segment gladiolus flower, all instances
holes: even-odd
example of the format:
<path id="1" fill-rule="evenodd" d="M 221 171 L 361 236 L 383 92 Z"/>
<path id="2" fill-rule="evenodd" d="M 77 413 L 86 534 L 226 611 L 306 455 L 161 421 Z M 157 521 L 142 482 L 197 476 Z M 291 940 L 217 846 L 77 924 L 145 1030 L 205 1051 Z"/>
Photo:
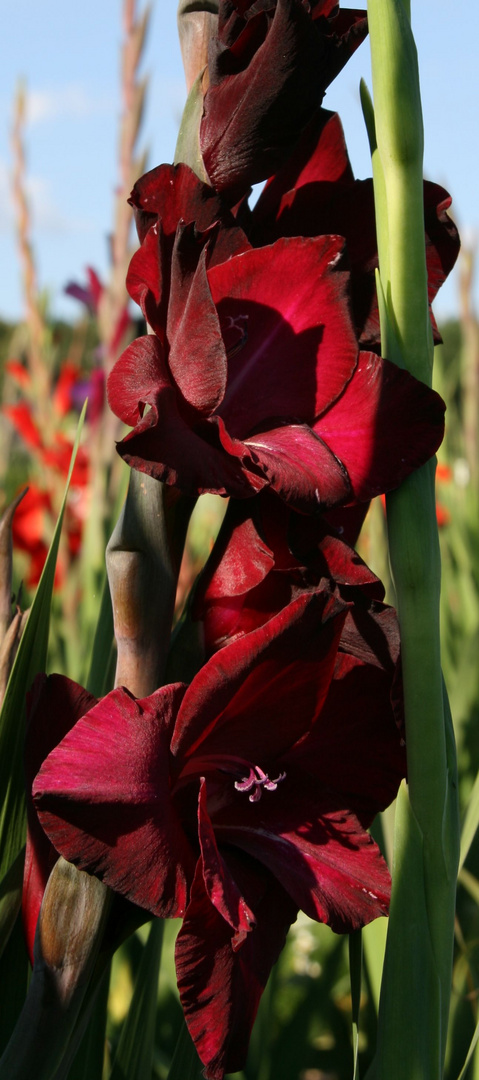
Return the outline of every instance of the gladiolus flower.
<path id="1" fill-rule="evenodd" d="M 244 498 L 269 487 L 294 508 L 309 513 L 369 497 L 395 486 L 434 452 L 442 438 L 444 405 L 438 396 L 405 372 L 369 352 L 359 352 L 349 307 L 349 274 L 343 267 L 343 240 L 336 236 L 281 238 L 272 245 L 254 250 L 238 227 L 222 230 L 221 221 L 199 233 L 199 225 L 178 223 L 166 209 L 163 228 L 162 204 L 177 208 L 185 189 L 196 204 L 212 206 L 211 197 L 186 167 L 156 170 L 155 215 L 130 266 L 128 285 L 155 334 L 136 339 L 122 354 L 108 380 L 110 407 L 133 430 L 117 447 L 128 464 L 192 495 L 207 491 Z"/>
<path id="2" fill-rule="evenodd" d="M 15 548 L 29 555 L 29 566 L 25 582 L 30 589 L 38 584 L 48 552 L 48 545 L 45 538 L 49 530 L 53 528 L 54 514 L 52 503 L 49 493 L 40 489 L 37 485 L 30 483 L 27 493 L 15 511 L 12 526 L 12 540 Z M 55 578 L 56 587 L 60 586 L 62 574 L 59 566 L 57 566 Z"/>
<path id="3" fill-rule="evenodd" d="M 399 633 L 394 612 L 383 605 L 384 587 L 353 549 L 327 521 L 325 516 L 313 518 L 293 513 L 270 493 L 264 493 L 255 499 L 230 502 L 214 548 L 195 586 L 192 610 L 193 618 L 203 622 L 207 655 L 263 624 L 300 594 L 316 591 L 322 582 L 329 581 L 330 588 L 352 605 L 345 622 L 349 625 L 364 612 L 369 626 L 368 638 L 375 635 L 373 624 L 376 619 L 389 625 L 387 653 L 390 657 L 389 669 L 392 677 L 399 655 Z M 349 509 L 341 511 L 347 522 Z"/>
<path id="4" fill-rule="evenodd" d="M 272 243 L 282 236 L 316 236 L 326 233 L 339 234 L 345 238 L 350 274 L 350 291 L 355 328 L 361 346 L 379 351 L 380 333 L 375 276 L 378 263 L 373 186 L 372 179 L 354 180 L 339 115 L 320 109 L 305 131 L 292 156 L 268 183 L 252 211 L 248 213 L 243 206 L 240 219 L 254 247 Z M 425 235 L 429 301 L 430 305 L 453 267 L 459 252 L 460 244 L 456 226 L 447 213 L 452 201 L 447 192 L 438 185 L 424 181 Z M 431 312 L 436 341 L 441 341 Z"/>
<path id="5" fill-rule="evenodd" d="M 338 5 L 330 0 L 319 0 L 310 4 L 297 0 L 220 0 L 217 35 L 212 37 L 209 51 L 208 82 L 200 131 L 200 146 L 209 180 L 218 191 L 226 192 L 231 202 L 236 202 L 252 183 L 265 179 L 275 172 L 292 150 L 301 131 L 321 104 L 325 91 L 368 32 L 364 11 L 344 10 L 338 13 Z"/>
<path id="6" fill-rule="evenodd" d="M 157 915 L 185 917 L 175 948 L 179 988 L 187 1023 L 209 1077 L 216 1080 L 242 1067 L 257 1006 L 269 973 L 299 908 L 338 931 L 352 930 L 387 912 L 390 875 L 366 829 L 375 813 L 393 798 L 404 769 L 404 753 L 390 703 L 390 675 L 372 657 L 370 645 L 359 655 L 352 634 L 350 651 L 338 651 L 350 606 L 323 586 L 298 597 L 262 626 L 216 652 L 189 685 L 172 684 L 139 701 L 120 688 L 87 710 L 45 760 L 32 787 L 40 824 L 58 852 L 82 868 L 96 874 L 124 896 Z M 30 741 L 60 698 L 65 703 L 64 679 L 55 675 L 42 684 L 30 722 Z M 85 704 L 82 690 L 69 683 L 70 711 L 75 720 Z"/>

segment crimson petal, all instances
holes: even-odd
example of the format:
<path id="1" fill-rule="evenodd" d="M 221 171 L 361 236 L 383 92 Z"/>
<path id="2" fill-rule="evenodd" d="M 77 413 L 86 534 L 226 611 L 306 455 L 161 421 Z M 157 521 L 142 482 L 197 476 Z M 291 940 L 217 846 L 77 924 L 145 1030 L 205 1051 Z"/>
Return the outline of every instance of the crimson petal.
<path id="1" fill-rule="evenodd" d="M 166 365 L 164 347 L 156 336 L 146 335 L 135 339 L 124 351 L 110 373 L 107 384 L 108 401 L 113 412 L 126 424 L 133 426 L 140 420 L 143 412 L 142 406 L 146 404 L 153 406 L 162 389 L 171 387 Z"/>
<path id="2" fill-rule="evenodd" d="M 163 688 L 148 698 L 136 701 L 125 689 L 115 689 L 85 715 L 46 759 L 34 783 L 33 794 L 39 820 L 57 850 L 67 859 L 82 869 L 95 874 L 134 903 L 161 917 L 177 917 L 185 912 L 189 878 L 194 868 L 194 856 L 169 795 L 169 738 L 176 711 L 186 688 L 179 684 Z"/>
<path id="3" fill-rule="evenodd" d="M 304 131 L 292 156 L 266 186 L 250 215 L 248 232 L 254 244 L 272 243 L 278 236 L 317 235 L 324 233 L 333 233 L 345 236 L 351 271 L 351 297 L 355 324 L 363 348 L 378 347 L 380 339 L 379 316 L 373 270 L 378 266 L 372 180 L 355 181 L 348 158 L 341 122 L 337 114 L 320 109 Z M 455 263 L 459 249 L 457 229 L 447 213 L 452 199 L 440 186 L 424 181 L 424 201 L 429 303 L 433 299 Z M 432 316 L 435 341 L 440 339 Z"/>
<path id="4" fill-rule="evenodd" d="M 203 876 L 205 887 L 212 904 L 235 931 L 233 947 L 238 949 L 255 925 L 255 917 L 239 890 L 218 850 L 213 827 L 207 811 L 207 794 L 206 781 L 201 780 L 198 804 L 198 829 L 203 867 Z"/>
<path id="5" fill-rule="evenodd" d="M 175 244 L 172 266 L 174 271 L 179 271 L 173 279 L 168 315 L 167 333 L 171 344 L 168 362 L 171 373 L 184 400 L 196 410 L 199 415 L 210 415 L 223 399 L 227 381 L 227 358 L 216 308 L 213 302 L 206 274 L 206 249 L 203 250 L 192 278 L 182 274 L 179 251 Z M 191 336 L 193 325 L 195 329 L 194 343 Z M 186 277 L 185 283 L 180 279 Z"/>
<path id="6" fill-rule="evenodd" d="M 245 441 L 245 446 L 256 455 L 270 487 L 288 505 L 299 512 L 313 514 L 347 502 L 352 493 L 347 471 L 342 463 L 322 440 L 306 425 L 289 424 L 263 432 Z"/>
<path id="7" fill-rule="evenodd" d="M 25 755 L 27 802 L 27 835 L 22 903 L 24 930 L 30 958 L 33 965 L 33 946 L 37 921 L 47 881 L 58 855 L 39 823 L 32 801 L 31 792 L 33 781 L 41 765 L 51 751 L 83 715 L 96 704 L 96 699 L 79 685 L 63 676 L 55 675 L 49 676 L 41 675 L 36 679 L 29 697 L 28 722 Z"/>
<path id="8" fill-rule="evenodd" d="M 362 352 L 353 377 L 341 397 L 314 423 L 314 430 L 340 459 L 347 469 L 355 499 L 362 501 L 395 488 L 415 469 L 426 462 L 437 449 L 443 438 L 445 405 L 440 396 L 405 371 L 372 353 Z"/>
<path id="9" fill-rule="evenodd" d="M 210 84 L 205 97 L 200 134 L 200 146 L 209 177 L 218 190 L 227 192 L 231 202 L 236 202 L 251 183 L 265 179 L 278 169 L 297 141 L 299 134 L 320 104 L 326 88 L 338 73 L 368 31 L 364 12 L 346 11 L 338 15 L 322 7 L 313 11 L 295 0 L 276 0 L 270 3 L 251 3 L 233 4 L 228 0 L 221 0 L 217 36 L 211 40 L 209 60 Z"/>
<path id="10" fill-rule="evenodd" d="M 352 374 L 357 360 L 357 343 L 349 313 L 348 274 L 341 269 L 342 239 L 333 235 L 313 238 L 282 238 L 270 247 L 254 249 L 207 271 L 211 289 L 223 330 L 243 320 L 244 338 L 236 353 L 229 357 L 228 386 L 220 412 L 232 435 L 243 438 L 264 423 L 265 417 L 286 416 L 310 422 L 337 398 Z"/>
<path id="11" fill-rule="evenodd" d="M 395 797 L 399 783 L 406 773 L 406 760 L 404 740 L 401 747 L 391 697 L 391 674 L 375 665 L 366 665 L 354 656 L 338 653 L 335 672 L 325 704 L 317 722 L 305 741 L 289 753 L 288 760 L 315 778 L 316 785 L 332 787 L 335 792 L 341 792 L 348 804 L 353 806 L 363 825 L 369 825 L 376 814 L 390 804 Z M 367 747 L 374 747 L 374 755 L 367 752 Z M 338 748 L 339 730 L 341 734 L 340 752 Z"/>
<path id="12" fill-rule="evenodd" d="M 218 436 L 218 422 L 215 417 L 210 425 L 206 422 L 195 431 L 180 410 L 177 393 L 169 378 L 162 344 L 156 336 L 149 335 L 137 339 L 127 348 L 115 365 L 108 379 L 107 390 L 110 407 L 124 422 L 136 427 L 117 446 L 118 451 L 129 465 L 169 484 L 180 486 L 185 493 L 193 495 L 207 491 L 246 497 L 267 484 L 267 478 L 243 470 L 240 457 L 248 457 L 246 449 L 239 443 L 233 456 L 225 454 Z M 150 404 L 150 409 L 140 420 L 143 404 Z"/>
<path id="13" fill-rule="evenodd" d="M 211 903 L 206 891 L 201 865 L 199 861 L 186 914 L 177 938 L 175 954 L 178 985 L 186 1022 L 200 1058 L 206 1067 L 204 1075 L 210 1080 L 223 1080 L 225 1072 L 236 1072 L 244 1066 L 250 1036 L 260 999 L 271 970 L 283 947 L 288 929 L 296 917 L 297 908 L 286 893 L 260 866 L 242 867 L 238 860 L 232 860 L 239 883 L 244 879 L 244 891 L 255 912 L 256 926 L 238 950 L 232 947 L 233 930 Z M 264 882 L 259 899 L 255 899 L 259 881 Z"/>
<path id="14" fill-rule="evenodd" d="M 201 182 L 193 171 L 184 162 L 176 165 L 163 164 L 144 174 L 135 184 L 129 200 L 133 207 L 140 243 L 144 240 L 151 226 L 161 221 L 164 235 L 171 245 L 179 220 L 187 224 L 194 222 L 198 233 L 205 233 L 215 222 L 221 222 L 222 227 L 216 239 L 214 258 L 220 261 L 249 246 L 248 241 L 232 215 L 215 190 L 210 186 Z"/>
<path id="15" fill-rule="evenodd" d="M 214 829 L 219 842 L 234 845 L 251 855 L 271 871 L 301 909 L 312 918 L 326 923 L 337 932 L 350 932 L 365 925 L 378 916 L 387 914 L 390 891 L 389 872 L 376 844 L 362 826 L 353 812 L 340 802 L 340 797 L 318 787 L 317 782 L 291 769 L 277 791 L 248 807 L 251 825 L 244 808 L 238 802 L 223 809 Z"/>
<path id="16" fill-rule="evenodd" d="M 216 653 L 200 671 L 188 688 L 179 711 L 170 749 L 180 763 L 189 761 L 200 773 L 202 756 L 231 754 L 257 765 L 270 758 L 273 745 L 275 755 L 285 753 L 311 726 L 324 701 L 332 674 L 338 642 L 347 609 L 345 604 L 325 590 L 312 595 L 301 596 L 265 624 Z"/>

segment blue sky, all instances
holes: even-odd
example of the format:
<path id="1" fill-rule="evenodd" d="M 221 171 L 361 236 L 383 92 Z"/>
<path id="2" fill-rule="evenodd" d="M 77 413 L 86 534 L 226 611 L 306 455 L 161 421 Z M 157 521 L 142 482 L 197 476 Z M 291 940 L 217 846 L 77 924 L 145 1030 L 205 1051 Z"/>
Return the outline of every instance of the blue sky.
<path id="1" fill-rule="evenodd" d="M 121 0 L 82 0 L 82 4 L 65 4 L 64 0 L 18 0 L 8 7 L 8 44 L 4 49 L 0 73 L 0 318 L 16 319 L 22 315 L 20 274 L 14 236 L 10 183 L 11 162 L 10 137 L 13 98 L 18 78 L 26 80 L 29 97 L 29 119 L 26 134 L 30 201 L 34 223 L 33 239 L 40 286 L 48 290 L 53 311 L 73 320 L 78 315 L 78 303 L 62 294 L 67 281 L 84 279 L 84 267 L 91 264 L 103 276 L 108 267 L 108 233 L 111 226 L 116 173 L 116 145 L 119 109 L 119 46 L 121 39 Z M 479 39 L 479 9 L 474 0 L 466 0 L 454 9 L 448 0 L 412 0 L 413 22 L 419 53 L 425 127 L 425 175 L 446 187 L 453 196 L 454 215 L 467 244 L 479 236 L 478 157 L 479 67 L 476 44 Z M 177 130 L 185 95 L 173 0 L 154 0 L 150 31 L 142 69 L 150 80 L 141 144 L 148 149 L 149 166 L 172 160 Z M 371 87 L 368 47 L 365 43 L 329 90 L 324 103 L 341 114 L 356 176 L 370 176 L 368 146 L 360 109 L 358 86 L 362 75 Z M 457 280 L 454 273 L 435 304 L 436 315 L 443 318 L 457 311 Z"/>

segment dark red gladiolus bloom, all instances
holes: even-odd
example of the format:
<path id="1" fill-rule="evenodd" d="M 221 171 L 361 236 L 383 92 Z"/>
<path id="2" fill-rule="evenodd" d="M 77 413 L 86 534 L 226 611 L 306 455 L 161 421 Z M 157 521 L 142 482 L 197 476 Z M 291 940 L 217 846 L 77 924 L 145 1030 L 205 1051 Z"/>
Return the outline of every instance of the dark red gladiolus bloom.
<path id="1" fill-rule="evenodd" d="M 370 642 L 358 656 L 353 633 L 350 652 L 338 648 L 346 629 L 349 605 L 323 585 L 299 596 L 263 625 L 216 652 L 189 685 L 172 684 L 139 701 L 119 688 L 86 712 L 44 762 L 33 785 L 34 802 L 44 831 L 61 854 L 155 915 L 184 917 L 175 950 L 180 994 L 190 1032 L 211 1080 L 242 1067 L 260 995 L 298 908 L 337 931 L 350 931 L 387 912 L 390 875 L 366 829 L 375 813 L 391 801 L 404 770 L 404 753 L 390 703 L 391 681 Z M 48 680 L 48 707 L 65 680 L 55 675 Z M 30 728 L 45 721 L 41 692 Z"/>
<path id="2" fill-rule="evenodd" d="M 128 287 L 155 333 L 135 340 L 123 353 L 108 379 L 108 396 L 113 411 L 134 429 L 117 447 L 128 464 L 192 495 L 208 491 L 245 498 L 269 487 L 290 505 L 307 514 L 369 497 L 392 488 L 432 455 L 442 439 L 444 406 L 440 398 L 410 375 L 369 352 L 359 352 L 349 306 L 349 273 L 342 267 L 343 239 L 337 236 L 281 238 L 272 245 L 254 250 L 237 224 L 208 223 L 210 210 L 218 211 L 218 203 L 186 167 L 163 167 L 143 185 L 138 219 L 145 237 L 129 268 Z M 182 210 L 188 202 L 207 207 L 203 231 L 186 217 Z M 151 225 L 144 216 L 144 206 L 152 208 Z"/>
<path id="3" fill-rule="evenodd" d="M 375 270 L 378 265 L 373 186 L 372 180 L 354 180 L 339 115 L 320 109 L 307 127 L 293 154 L 266 186 L 251 213 L 244 206 L 238 217 L 255 247 L 273 243 L 281 236 L 314 236 L 326 233 L 339 234 L 345 238 L 349 266 L 351 274 L 350 291 L 355 328 L 361 347 L 379 350 L 380 332 L 375 277 Z M 425 234 L 429 300 L 430 304 L 453 267 L 458 255 L 460 244 L 457 229 L 447 213 L 452 201 L 447 192 L 438 185 L 425 181 L 424 186 Z M 436 341 L 441 341 L 433 318 Z"/>
<path id="4" fill-rule="evenodd" d="M 226 193 L 233 203 L 244 194 L 250 184 L 265 179 L 275 172 L 292 150 L 301 131 L 321 104 L 325 91 L 366 35 L 367 23 L 364 11 L 346 10 L 338 13 L 338 5 L 330 0 L 319 0 L 311 4 L 295 0 L 220 0 L 217 35 L 211 40 L 208 69 L 209 84 L 204 101 L 204 110 L 200 130 L 200 147 L 208 176 L 216 190 Z"/>
<path id="5" fill-rule="evenodd" d="M 374 621 L 388 627 L 387 638 L 388 669 L 393 680 L 399 656 L 399 631 L 393 610 L 383 605 L 384 587 L 353 549 L 328 522 L 325 517 L 311 518 L 292 512 L 271 494 L 264 493 L 256 499 L 241 501 L 231 500 L 213 550 L 195 587 L 192 609 L 193 618 L 203 620 L 206 655 L 263 624 L 298 595 L 318 589 L 321 581 L 329 581 L 330 588 L 352 605 L 346 618 L 346 626 L 360 625 L 359 634 L 368 639 L 375 636 Z M 348 533 L 351 508 L 342 511 Z M 366 618 L 367 632 L 360 620 Z"/>

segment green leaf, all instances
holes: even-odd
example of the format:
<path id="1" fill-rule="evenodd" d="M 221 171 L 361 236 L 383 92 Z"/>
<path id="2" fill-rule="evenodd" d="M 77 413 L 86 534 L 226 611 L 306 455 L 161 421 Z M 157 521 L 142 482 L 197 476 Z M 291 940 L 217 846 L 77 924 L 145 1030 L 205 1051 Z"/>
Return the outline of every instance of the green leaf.
<path id="1" fill-rule="evenodd" d="M 361 929 L 349 935 L 349 955 L 351 990 L 352 1008 L 353 1043 L 354 1066 L 353 1069 L 353 1080 L 359 1080 L 359 1023 L 362 969 L 362 938 Z"/>
<path id="2" fill-rule="evenodd" d="M 25 844 L 18 853 L 16 858 L 3 877 L 0 883 L 0 957 L 2 955 L 11 933 L 21 906 L 25 849 Z"/>
<path id="3" fill-rule="evenodd" d="M 445 1032 L 441 1030 L 441 986 L 435 957 L 432 945 L 424 867 L 424 840 L 410 805 L 407 788 L 403 782 L 397 799 L 395 856 L 389 925 L 379 1013 L 378 1044 L 374 1075 L 391 1080 L 435 1080 L 442 1075 L 442 1044 Z M 450 942 L 444 938 L 444 948 L 449 950 Z"/>
<path id="4" fill-rule="evenodd" d="M 158 993 L 158 984 L 163 938 L 164 925 L 162 920 L 154 919 L 151 924 L 150 933 L 144 947 L 131 1004 L 128 1014 L 123 1026 L 110 1080 L 145 1080 L 151 1076 L 155 1039 L 155 1029 Z"/>
<path id="5" fill-rule="evenodd" d="M 88 995 L 83 1003 L 71 1040 L 74 1045 L 79 1045 L 71 1064 L 65 1068 L 63 1061 L 59 1072 L 55 1076 L 55 1080 L 77 1080 L 102 1080 L 104 1068 L 106 1033 L 111 967 L 109 963 L 99 979 L 95 972 L 88 990 Z M 79 1038 L 77 1029 L 84 1032 Z"/>
<path id="6" fill-rule="evenodd" d="M 4 793 L 0 816 L 0 924 L 3 938 L 0 951 L 4 948 L 14 924 L 15 910 L 20 907 L 26 826 L 26 805 L 24 785 L 23 755 L 25 724 L 25 696 L 36 675 L 45 669 L 47 653 L 52 592 L 63 518 L 70 481 L 79 444 L 85 411 L 84 407 L 79 422 L 62 505 L 50 548 L 10 676 L 0 714 L 0 790 Z M 15 939 L 3 954 L 0 981 L 8 996 L 6 1007 L 1 1009 L 0 1042 L 4 1046 L 22 1006 L 28 982 L 29 965 L 21 928 L 17 919 Z"/>
<path id="7" fill-rule="evenodd" d="M 199 1059 L 185 1023 L 183 1022 L 182 1026 L 173 1057 L 167 1080 L 201 1080 L 203 1067 Z"/>
<path id="8" fill-rule="evenodd" d="M 364 928 L 362 934 L 364 953 L 364 958 L 375 1008 L 377 1015 L 379 1008 L 380 994 L 386 944 L 388 922 L 387 918 L 378 918 Z"/>
<path id="9" fill-rule="evenodd" d="M 479 1039 L 479 1021 L 478 1021 L 468 1052 L 464 1065 L 458 1077 L 458 1080 L 464 1080 L 467 1070 L 472 1059 Z"/>
<path id="10" fill-rule="evenodd" d="M 475 903 L 479 905 L 479 882 L 476 877 L 463 867 L 460 871 L 458 878 L 459 883 L 460 883 L 473 899 Z"/>
<path id="11" fill-rule="evenodd" d="M 459 862 L 459 872 L 463 866 L 479 825 L 479 774 L 478 772 L 469 800 L 461 833 L 460 855 Z"/>
<path id="12" fill-rule="evenodd" d="M 99 699 L 113 688 L 116 658 L 116 650 L 114 640 L 113 615 L 109 585 L 105 576 L 103 588 L 100 610 L 93 643 L 89 672 L 86 685 L 89 692 Z"/>
<path id="13" fill-rule="evenodd" d="M 381 343 L 382 355 L 393 362 L 399 367 L 404 368 L 404 360 L 399 342 L 393 325 L 390 316 L 390 312 L 384 294 L 382 282 L 378 269 L 375 269 L 375 275 L 381 331 Z"/>
<path id="14" fill-rule="evenodd" d="M 7 942 L 2 956 L 0 986 L 0 1058 L 8 1042 L 12 1031 L 23 1006 L 29 983 L 30 967 L 26 949 L 21 916 L 19 915 Z"/>

